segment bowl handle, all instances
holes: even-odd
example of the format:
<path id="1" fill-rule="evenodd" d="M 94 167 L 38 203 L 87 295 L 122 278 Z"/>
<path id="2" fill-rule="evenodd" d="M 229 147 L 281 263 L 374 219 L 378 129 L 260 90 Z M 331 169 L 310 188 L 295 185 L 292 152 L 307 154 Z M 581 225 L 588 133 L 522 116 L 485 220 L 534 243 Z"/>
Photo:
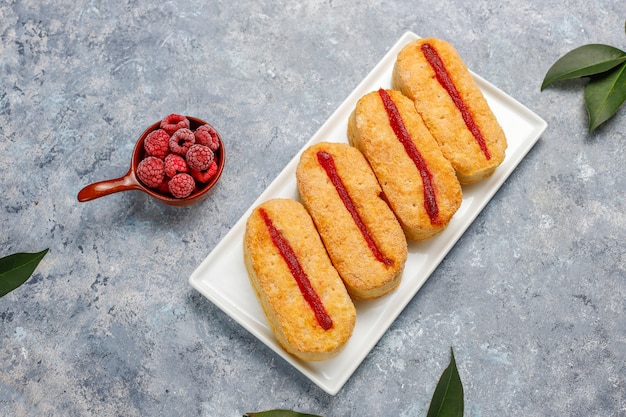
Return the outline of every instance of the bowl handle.
<path id="1" fill-rule="evenodd" d="M 130 190 L 144 190 L 143 186 L 139 184 L 133 174 L 129 172 L 124 176 L 119 178 L 102 181 L 90 184 L 80 190 L 77 197 L 79 202 L 84 202 L 115 193 Z"/>

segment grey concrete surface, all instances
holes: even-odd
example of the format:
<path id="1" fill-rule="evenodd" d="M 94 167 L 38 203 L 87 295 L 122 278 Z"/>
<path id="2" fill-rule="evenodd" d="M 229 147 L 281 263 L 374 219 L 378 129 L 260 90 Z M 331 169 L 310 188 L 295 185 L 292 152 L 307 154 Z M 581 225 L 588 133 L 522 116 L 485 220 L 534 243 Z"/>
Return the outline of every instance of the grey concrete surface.
<path id="1" fill-rule="evenodd" d="M 454 348 L 465 391 L 466 416 L 626 416 L 626 217 L 625 190 L 626 108 L 593 135 L 587 134 L 582 81 L 571 81 L 540 93 L 541 79 L 557 57 L 582 44 L 603 43 L 626 49 L 624 1 L 541 0 L 482 1 L 261 1 L 11 0 L 0 3 L 0 255 L 51 249 L 26 285 L 0 299 L 0 416 L 241 416 L 244 412 L 284 407 L 331 417 L 360 416 L 425 416 L 434 387 Z M 470 68 L 547 120 L 547 131 L 337 395 L 328 396 L 188 285 L 188 277 L 273 179 L 406 30 L 453 41 Z M 185 209 L 165 206 L 138 192 L 120 193 L 82 204 L 75 197 L 85 184 L 125 174 L 135 140 L 148 125 L 172 112 L 197 116 L 213 123 L 223 134 L 229 156 L 219 187 L 206 202 Z"/>

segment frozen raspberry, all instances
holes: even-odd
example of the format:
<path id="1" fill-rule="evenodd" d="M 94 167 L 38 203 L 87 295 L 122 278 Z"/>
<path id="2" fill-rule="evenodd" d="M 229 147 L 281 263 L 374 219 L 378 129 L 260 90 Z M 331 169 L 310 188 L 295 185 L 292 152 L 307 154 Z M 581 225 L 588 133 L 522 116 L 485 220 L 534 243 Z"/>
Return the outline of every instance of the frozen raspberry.
<path id="1" fill-rule="evenodd" d="M 175 153 L 184 156 L 187 152 L 190 147 L 195 143 L 195 138 L 194 134 L 189 128 L 183 128 L 176 131 L 171 137 L 169 143 L 170 150 Z"/>
<path id="2" fill-rule="evenodd" d="M 157 189 L 157 191 L 161 193 L 161 194 L 168 195 L 170 194 L 169 187 L 169 183 L 170 179 L 166 177 L 164 179 Z"/>
<path id="3" fill-rule="evenodd" d="M 169 189 L 172 195 L 177 198 L 184 198 L 190 195 L 194 191 L 195 187 L 195 182 L 192 176 L 186 173 L 179 173 L 169 180 Z"/>
<path id="4" fill-rule="evenodd" d="M 137 167 L 137 176 L 147 187 L 156 188 L 163 182 L 165 176 L 164 161 L 154 156 L 148 156 L 139 163 Z"/>
<path id="5" fill-rule="evenodd" d="M 190 168 L 201 171 L 208 169 L 214 159 L 214 155 L 210 148 L 207 146 L 195 144 L 189 148 L 185 158 Z"/>
<path id="6" fill-rule="evenodd" d="M 144 144 L 144 148 L 147 154 L 148 155 L 157 157 L 163 159 L 168 155 L 170 151 L 169 146 L 170 135 L 165 131 L 161 129 L 153 131 L 145 138 Z"/>
<path id="7" fill-rule="evenodd" d="M 161 129 L 165 130 L 169 134 L 171 135 L 179 129 L 184 128 L 189 128 L 190 124 L 189 120 L 184 116 L 177 114 L 170 114 L 161 121 L 160 125 Z"/>
<path id="8" fill-rule="evenodd" d="M 196 143 L 207 146 L 214 152 L 219 148 L 219 144 L 218 135 L 214 128 L 207 124 L 206 124 L 197 128 L 194 133 L 195 137 Z"/>
<path id="9" fill-rule="evenodd" d="M 206 171 L 202 171 L 191 169 L 190 171 L 193 178 L 197 181 L 201 183 L 206 183 L 216 174 L 217 170 L 217 164 L 214 160 Z"/>
<path id="10" fill-rule="evenodd" d="M 178 154 L 170 153 L 165 159 L 165 173 L 169 178 L 173 178 L 176 174 L 181 173 L 187 173 L 189 170 L 188 166 L 184 158 Z"/>

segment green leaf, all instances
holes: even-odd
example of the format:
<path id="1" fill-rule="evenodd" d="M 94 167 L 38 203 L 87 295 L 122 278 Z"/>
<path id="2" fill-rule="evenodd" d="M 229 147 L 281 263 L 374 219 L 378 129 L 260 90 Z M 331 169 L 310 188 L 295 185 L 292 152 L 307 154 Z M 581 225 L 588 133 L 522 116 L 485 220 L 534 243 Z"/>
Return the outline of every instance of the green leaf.
<path id="1" fill-rule="evenodd" d="M 598 44 L 589 44 L 577 48 L 567 53 L 555 62 L 546 74 L 540 89 L 543 90 L 554 82 L 599 74 L 606 72 L 626 61 L 626 52 L 608 45 Z"/>
<path id="2" fill-rule="evenodd" d="M 591 80 L 585 88 L 584 98 L 589 118 L 589 132 L 593 132 L 598 126 L 613 116 L 626 100 L 626 63 L 624 63 L 618 68 Z"/>
<path id="3" fill-rule="evenodd" d="M 36 253 L 17 253 L 1 258 L 0 259 L 0 298 L 17 288 L 29 279 L 32 274 L 49 249 Z"/>
<path id="4" fill-rule="evenodd" d="M 464 412 L 464 398 L 463 387 L 457 369 L 453 351 L 451 347 L 451 357 L 449 365 L 442 374 L 433 394 L 427 417 L 462 417 Z"/>
<path id="5" fill-rule="evenodd" d="M 305 414 L 289 410 L 276 409 L 272 410 L 260 412 L 249 412 L 243 415 L 245 417 L 322 417 L 322 416 L 311 414 Z"/>

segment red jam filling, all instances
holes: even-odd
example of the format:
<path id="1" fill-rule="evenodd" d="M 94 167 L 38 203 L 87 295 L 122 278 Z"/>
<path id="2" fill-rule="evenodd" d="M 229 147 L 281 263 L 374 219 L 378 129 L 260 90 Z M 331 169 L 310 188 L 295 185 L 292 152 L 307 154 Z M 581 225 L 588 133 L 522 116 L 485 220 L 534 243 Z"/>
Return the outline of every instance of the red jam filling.
<path id="1" fill-rule="evenodd" d="M 444 64 L 436 50 L 429 43 L 424 43 L 421 47 L 422 52 L 435 73 L 436 77 L 440 84 L 447 92 L 460 112 L 467 127 L 474 137 L 487 160 L 491 159 L 490 153 L 487 147 L 485 140 L 471 113 L 462 98 Z"/>
<path id="2" fill-rule="evenodd" d="M 275 226 L 265 210 L 261 208 L 259 212 L 267 228 L 273 243 L 276 247 L 287 264 L 293 277 L 294 277 L 303 296 L 313 311 L 316 318 L 321 327 L 325 330 L 330 330 L 333 326 L 333 321 L 326 311 L 322 302 L 312 286 L 306 274 L 298 260 L 297 257 L 289 243 Z"/>
<path id="3" fill-rule="evenodd" d="M 325 151 L 318 151 L 317 156 L 319 164 L 323 167 L 336 190 L 344 205 L 352 217 L 354 222 L 360 230 L 370 250 L 378 261 L 388 266 L 393 265 L 393 260 L 385 257 L 379 249 L 358 212 L 342 180 L 337 171 L 332 155 Z"/>
<path id="4" fill-rule="evenodd" d="M 381 88 L 379 94 L 388 115 L 390 124 L 396 136 L 403 146 L 409 157 L 411 158 L 419 172 L 423 183 L 424 206 L 432 224 L 439 224 L 439 212 L 436 199 L 434 186 L 432 182 L 432 175 L 425 161 L 413 141 L 403 122 L 402 118 L 397 107 L 390 96 L 387 91 Z"/>

